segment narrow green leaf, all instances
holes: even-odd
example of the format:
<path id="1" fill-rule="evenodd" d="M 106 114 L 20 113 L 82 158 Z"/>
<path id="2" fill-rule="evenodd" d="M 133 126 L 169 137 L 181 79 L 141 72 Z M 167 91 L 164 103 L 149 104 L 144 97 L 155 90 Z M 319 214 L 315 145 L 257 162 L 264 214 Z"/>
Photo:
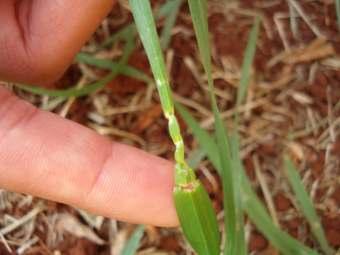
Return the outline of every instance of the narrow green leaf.
<path id="1" fill-rule="evenodd" d="M 133 36 L 137 33 L 136 27 L 134 23 L 131 23 L 124 26 L 124 27 L 117 31 L 113 33 L 113 35 L 107 38 L 99 47 L 100 48 L 104 48 L 110 46 L 115 43 L 122 39 L 125 40 L 131 39 L 131 36 Z M 165 4 L 161 6 L 161 7 L 155 15 L 156 19 L 160 19 L 160 18 L 169 16 L 172 12 L 175 5 L 178 0 L 168 0 Z"/>
<path id="2" fill-rule="evenodd" d="M 340 0 L 335 0 L 336 10 L 337 20 L 338 24 L 338 28 L 340 31 Z"/>
<path id="3" fill-rule="evenodd" d="M 189 127 L 193 134 L 197 140 L 200 146 L 205 152 L 208 156 L 212 163 L 215 168 L 215 169 L 219 170 L 221 169 L 221 165 L 219 159 L 219 151 L 217 147 L 216 146 L 215 141 L 211 139 L 210 134 L 205 130 L 201 128 L 199 124 L 192 116 L 186 108 L 182 105 L 178 103 L 175 104 L 175 105 L 178 112 L 185 121 Z"/>
<path id="4" fill-rule="evenodd" d="M 241 228 L 245 227 L 236 220 L 240 218 L 236 215 L 237 213 L 235 197 L 235 189 L 240 189 L 240 187 L 235 186 L 235 179 L 233 171 L 230 150 L 225 129 L 218 112 L 215 109 L 215 124 L 217 145 L 219 150 L 220 159 L 222 172 L 221 173 L 223 186 L 225 219 L 226 239 L 226 243 L 225 254 L 237 254 L 237 244 L 242 241 L 236 240 L 239 236 L 237 232 L 238 231 L 237 226 Z"/>
<path id="5" fill-rule="evenodd" d="M 211 66 L 211 62 L 210 41 L 207 19 L 208 19 L 207 12 L 207 0 L 188 0 L 190 10 L 196 35 L 196 37 L 203 65 L 206 73 L 208 76 L 208 82 L 211 84 L 208 84 L 212 86 Z"/>
<path id="6" fill-rule="evenodd" d="M 179 104 L 180 103 L 176 103 L 176 108 L 184 121 L 192 131 L 195 139 L 196 139 L 202 148 L 200 149 L 204 151 L 208 158 L 214 166 L 218 166 L 221 168 L 219 161 L 218 148 L 215 140 L 213 136 L 209 134 L 206 130 L 201 127 L 200 127 L 199 123 L 190 113 L 184 106 Z M 208 151 L 207 147 L 206 147 L 202 145 L 209 144 L 208 149 L 212 151 L 217 152 L 217 157 L 216 154 L 208 153 Z M 221 172 L 221 169 L 215 169 L 219 172 Z"/>
<path id="7" fill-rule="evenodd" d="M 271 243 L 274 246 L 281 252 L 286 255 L 293 254 L 301 255 L 306 254 L 318 254 L 304 246 L 284 232 L 277 228 L 271 219 L 266 209 L 262 204 L 253 190 L 245 172 L 240 155 L 239 137 L 234 133 L 230 140 L 231 142 L 231 147 L 233 158 L 233 166 L 237 174 L 236 185 L 242 187 L 240 193 L 236 194 L 237 197 L 236 202 L 241 200 L 241 204 L 236 207 L 239 210 L 245 210 L 250 218 L 261 232 L 262 232 Z M 246 254 L 246 248 L 245 243 L 240 243 L 241 249 L 238 254 Z M 242 219 L 238 220 L 242 222 Z"/>
<path id="8" fill-rule="evenodd" d="M 177 0 L 167 0 L 163 5 L 162 4 L 158 10 L 156 10 L 155 15 L 154 14 L 156 20 L 158 20 L 168 16 L 173 12 L 175 4 L 176 5 Z"/>
<path id="9" fill-rule="evenodd" d="M 210 97 L 215 119 L 215 130 L 221 166 L 222 171 L 221 171 L 223 187 L 225 216 L 226 245 L 225 254 L 237 254 L 237 244 L 241 242 L 237 239 L 239 236 L 237 226 L 241 228 L 245 227 L 237 222 L 235 194 L 233 171 L 231 163 L 231 155 L 225 128 L 220 115 L 214 93 L 213 92 L 214 88 L 212 76 L 210 42 L 208 28 L 207 1 L 205 0 L 189 0 L 188 2 L 192 18 L 202 62 L 204 68 L 208 78 Z"/>
<path id="10" fill-rule="evenodd" d="M 95 57 L 90 54 L 81 52 L 76 55 L 76 61 L 79 63 L 85 64 L 97 67 L 101 69 L 108 69 L 110 70 L 114 68 L 118 65 L 118 63 L 107 59 L 100 59 Z"/>
<path id="11" fill-rule="evenodd" d="M 152 84 L 154 82 L 152 78 L 148 75 L 142 71 L 131 66 L 126 65 L 122 65 L 120 69 L 120 73 L 125 76 L 133 78 L 137 80 L 142 81 L 148 84 Z"/>
<path id="12" fill-rule="evenodd" d="M 40 95 L 44 95 L 52 97 L 68 98 L 75 97 L 79 97 L 87 95 L 99 90 L 103 88 L 119 74 L 122 66 L 124 66 L 127 62 L 135 46 L 134 41 L 128 40 L 124 46 L 123 53 L 117 65 L 112 65 L 110 69 L 111 70 L 110 74 L 109 74 L 102 79 L 92 84 L 79 89 L 75 87 L 60 90 L 56 89 L 47 89 L 35 86 L 20 84 L 16 84 L 14 85 L 25 91 L 35 94 Z"/>
<path id="13" fill-rule="evenodd" d="M 240 154 L 240 150 L 239 139 L 238 135 L 235 131 L 231 137 L 230 136 L 231 158 L 232 158 L 231 162 L 234 173 L 234 187 L 241 187 L 238 189 L 235 188 L 235 206 L 236 210 L 237 224 L 236 229 L 237 227 L 236 236 L 237 234 L 236 243 L 236 254 L 245 255 L 247 254 L 247 246 L 245 238 L 244 221 L 244 211 L 241 194 L 242 192 L 242 175 L 243 169 L 242 160 Z"/>
<path id="14" fill-rule="evenodd" d="M 132 23 L 125 26 L 118 31 L 116 31 L 113 35 L 108 38 L 101 44 L 99 48 L 104 48 L 109 46 L 123 39 L 124 40 L 130 40 L 134 39 L 130 37 L 133 37 L 136 33 L 136 29 L 135 24 Z"/>
<path id="15" fill-rule="evenodd" d="M 206 156 L 205 150 L 202 149 L 202 148 L 198 148 L 190 152 L 187 158 L 188 165 L 193 169 L 197 169 L 201 162 Z"/>
<path id="16" fill-rule="evenodd" d="M 241 178 L 243 170 L 242 162 L 240 154 L 239 138 L 237 133 L 239 118 L 237 110 L 235 113 L 234 126 L 234 131 L 230 139 L 231 153 L 232 163 L 231 163 L 234 174 L 233 181 L 234 179 L 235 195 L 235 206 L 237 221 L 237 225 L 244 226 L 244 221 L 243 204 L 241 200 L 241 189 L 239 188 L 242 185 Z M 249 36 L 247 45 L 244 56 L 242 67 L 240 83 L 238 89 L 236 105 L 239 107 L 244 100 L 249 86 L 251 72 L 251 68 L 255 54 L 256 50 L 256 45 L 259 32 L 259 27 L 260 21 L 258 17 L 257 17 L 254 24 Z M 245 236 L 245 232 L 243 227 L 237 227 L 236 235 L 237 235 L 235 248 L 237 247 L 235 254 L 240 254 L 247 255 L 247 247 L 244 236 Z"/>
<path id="17" fill-rule="evenodd" d="M 292 161 L 286 156 L 284 160 L 285 165 L 286 175 L 293 190 L 296 198 L 298 202 L 298 206 L 303 213 L 310 225 L 312 232 L 319 243 L 321 248 L 325 254 L 331 255 L 334 252 L 329 245 L 322 227 L 320 220 L 318 216 L 311 200 L 303 185 L 302 181 L 299 176 L 298 171 L 295 167 Z"/>
<path id="18" fill-rule="evenodd" d="M 96 58 L 89 54 L 83 53 L 79 53 L 76 57 L 76 61 L 80 63 L 82 63 L 94 66 L 98 68 L 110 70 L 114 70 L 115 69 L 120 65 L 120 74 L 142 81 L 149 84 L 154 82 L 153 81 L 151 77 L 150 77 L 142 71 L 138 69 L 128 65 L 121 65 L 117 62 L 112 61 L 107 59 L 100 59 Z"/>
<path id="19" fill-rule="evenodd" d="M 138 30 L 150 63 L 152 71 L 154 75 L 160 96 L 161 102 L 166 114 L 173 114 L 173 105 L 172 94 L 170 90 L 169 80 L 167 74 L 164 59 L 160 45 L 152 12 L 149 0 L 143 1 L 129 0 L 131 6 L 135 21 Z"/>
<path id="20" fill-rule="evenodd" d="M 243 60 L 240 83 L 238 88 L 237 99 L 237 106 L 240 106 L 244 100 L 249 86 L 251 73 L 251 68 L 255 56 L 257 39 L 258 39 L 260 23 L 260 18 L 256 16 L 255 22 L 249 35 L 248 41 Z"/>
<path id="21" fill-rule="evenodd" d="M 101 59 L 97 58 L 90 54 L 81 52 L 77 54 L 75 59 L 76 61 L 76 62 L 85 64 L 97 67 L 98 68 L 103 69 L 110 70 L 117 67 L 119 65 L 118 62 L 113 61 L 108 59 Z"/>
<path id="22" fill-rule="evenodd" d="M 242 196 L 243 206 L 249 217 L 259 230 L 263 233 L 273 246 L 275 246 L 282 254 L 287 255 L 314 255 L 319 254 L 306 247 L 278 228 L 274 225 L 269 214 L 268 213 L 265 208 L 257 197 L 255 193 L 251 188 L 251 184 L 245 175 L 243 170 L 242 183 Z"/>
<path id="23" fill-rule="evenodd" d="M 139 225 L 132 234 L 130 238 L 123 249 L 121 253 L 121 255 L 135 255 L 140 245 L 141 240 L 144 234 L 144 229 L 146 228 L 142 225 Z"/>
<path id="24" fill-rule="evenodd" d="M 218 225 L 213 207 L 208 205 L 211 205 L 210 199 L 205 189 L 199 181 L 195 181 L 185 186 L 177 186 L 174 192 L 175 204 L 178 211 L 178 215 L 183 231 L 189 242 L 197 253 L 203 255 L 218 255 L 220 254 Z"/>
<path id="25" fill-rule="evenodd" d="M 241 173 L 240 180 L 241 193 L 238 194 L 241 195 L 242 207 L 257 227 L 266 237 L 271 243 L 274 246 L 284 254 L 290 255 L 292 254 L 303 255 L 303 254 L 307 255 L 317 254 L 317 253 L 306 247 L 281 230 L 276 227 L 266 209 L 261 202 L 252 188 L 250 183 L 246 175 L 239 153 L 238 139 L 234 134 L 230 140 L 231 151 L 235 169 Z M 182 118 L 191 129 L 201 129 L 201 132 L 207 132 L 201 128 L 196 120 L 191 115 L 191 120 L 187 122 L 188 118 Z M 210 146 L 215 147 L 211 150 L 218 150 L 218 147 L 213 137 L 206 133 L 207 135 L 205 139 L 209 140 Z M 211 157 L 207 154 L 209 160 L 214 161 L 214 165 L 218 165 L 218 159 L 215 157 Z M 198 141 L 202 138 L 194 136 Z M 195 125 L 192 125 L 193 121 L 196 122 Z M 239 254 L 243 254 L 241 249 Z M 241 242 L 240 245 L 244 247 Z M 203 146 L 202 150 L 204 150 Z"/>
<path id="26" fill-rule="evenodd" d="M 20 84 L 16 84 L 15 86 L 25 91 L 38 95 L 43 95 L 53 97 L 67 98 L 74 97 L 81 97 L 92 93 L 102 88 L 107 84 L 117 75 L 117 71 L 112 71 L 111 73 L 102 79 L 90 85 L 88 85 L 80 89 L 78 88 L 73 87 L 68 89 L 61 90 L 53 89 L 47 89 L 35 86 L 24 85 Z"/>
<path id="27" fill-rule="evenodd" d="M 180 7 L 183 1 L 181 0 L 168 0 L 168 2 L 166 2 L 170 5 L 169 9 L 170 9 L 168 14 L 165 20 L 162 32 L 160 37 L 161 39 L 161 46 L 163 50 L 167 49 L 169 45 L 171 37 L 171 33 L 174 26 L 176 22 L 177 17 L 180 9 Z"/>

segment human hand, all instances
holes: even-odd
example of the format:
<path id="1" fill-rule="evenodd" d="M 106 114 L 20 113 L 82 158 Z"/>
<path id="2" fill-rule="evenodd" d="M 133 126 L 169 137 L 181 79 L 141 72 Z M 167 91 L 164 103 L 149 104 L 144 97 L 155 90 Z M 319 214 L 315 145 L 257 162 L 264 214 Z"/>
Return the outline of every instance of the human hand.
<path id="1" fill-rule="evenodd" d="M 173 164 L 167 161 L 126 145 L 111 142 L 86 128 L 47 112 L 41 111 L 17 98 L 4 88 L 0 87 L 0 188 L 29 194 L 64 203 L 88 210 L 94 213 L 129 222 L 166 226 L 174 226 L 178 224 L 172 198 L 173 176 Z M 111 9 L 114 0 L 55 0 L 51 1 L 41 0 L 0 0 L 0 79 L 10 81 L 40 84 L 47 84 L 58 78 L 72 61 L 73 57 Z"/>

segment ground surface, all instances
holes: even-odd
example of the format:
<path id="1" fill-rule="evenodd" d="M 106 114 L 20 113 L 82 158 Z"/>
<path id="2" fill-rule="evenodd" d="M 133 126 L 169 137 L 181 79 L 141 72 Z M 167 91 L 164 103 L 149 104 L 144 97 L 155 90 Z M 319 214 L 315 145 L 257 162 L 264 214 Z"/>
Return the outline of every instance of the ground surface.
<path id="1" fill-rule="evenodd" d="M 282 152 L 289 152 L 298 164 L 305 184 L 315 203 L 330 243 L 336 249 L 340 248 L 340 59 L 340 33 L 337 29 L 334 0 L 298 1 L 298 9 L 290 8 L 285 0 L 231 1 L 227 3 L 221 1 L 210 1 L 210 25 L 212 33 L 214 64 L 214 75 L 219 103 L 226 121 L 230 120 L 247 36 L 252 24 L 254 15 L 264 16 L 250 89 L 245 106 L 239 109 L 241 113 L 242 155 L 249 175 L 259 195 L 263 197 L 263 186 L 267 186 L 274 204 L 276 219 L 282 228 L 312 247 L 317 246 L 309 231 L 308 226 L 294 206 L 295 202 L 282 171 Z M 50 110 L 83 124 L 116 140 L 131 144 L 163 157 L 172 159 L 173 147 L 166 132 L 166 123 L 162 115 L 157 94 L 153 87 L 120 75 L 98 93 L 80 99 L 63 101 L 30 95 L 16 90 L 18 94 L 42 108 Z M 90 216 L 67 206 L 44 201 L 48 209 L 4 237 L 14 253 L 20 246 L 26 254 L 69 254 L 76 255 L 105 254 L 118 254 L 134 227 L 127 224 Z M 165 51 L 176 99 L 190 108 L 193 115 L 199 119 L 203 127 L 212 129 L 212 114 L 210 110 L 205 81 L 197 55 L 193 33 L 187 7 L 183 5 L 172 35 L 171 46 Z M 190 254 L 178 229 L 146 228 L 139 254 Z M 32 197 L 0 191 L 0 226 L 4 227 L 11 222 L 11 217 L 21 218 L 36 208 L 41 201 Z M 105 21 L 84 51 L 93 52 L 97 44 L 132 20 L 123 0 L 119 5 Z M 63 87 L 94 80 L 104 75 L 102 71 L 84 65 L 74 64 L 56 86 Z M 217 211 L 221 213 L 221 186 L 216 174 L 209 163 L 204 161 L 200 166 L 200 176 L 210 193 Z M 247 226 L 249 249 L 256 254 L 277 254 L 249 221 Z M 145 55 L 139 43 L 128 63 L 150 74 Z M 121 54 L 120 45 L 114 45 L 110 48 L 98 51 L 95 56 L 105 58 L 115 58 Z M 189 152 L 198 147 L 182 120 L 182 124 Z M 11 254 L 5 246 L 0 243 L 0 254 Z M 258 179 L 265 179 L 265 185 L 260 185 Z M 162 1 L 154 1 L 156 9 Z M 300 15 L 307 17 L 308 25 Z"/>

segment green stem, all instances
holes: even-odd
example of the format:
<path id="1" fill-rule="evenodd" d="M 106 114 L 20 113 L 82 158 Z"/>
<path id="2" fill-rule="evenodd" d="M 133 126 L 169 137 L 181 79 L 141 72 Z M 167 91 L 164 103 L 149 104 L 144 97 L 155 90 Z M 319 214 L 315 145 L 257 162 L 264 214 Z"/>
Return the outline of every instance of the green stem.
<path id="1" fill-rule="evenodd" d="M 157 89 L 159 94 L 162 107 L 165 116 L 168 121 L 168 127 L 171 138 L 175 146 L 175 157 L 176 165 L 175 180 L 177 185 L 185 185 L 192 182 L 196 179 L 194 172 L 188 165 L 185 160 L 185 154 L 183 138 L 182 138 L 178 121 L 175 115 L 173 98 L 170 87 L 169 79 L 167 73 L 164 59 L 159 40 L 151 40 L 151 38 L 158 38 L 156 27 L 153 17 L 152 10 L 149 1 L 130 0 L 130 3 L 138 31 L 143 31 L 140 36 L 149 59 L 150 65 L 156 81 Z"/>

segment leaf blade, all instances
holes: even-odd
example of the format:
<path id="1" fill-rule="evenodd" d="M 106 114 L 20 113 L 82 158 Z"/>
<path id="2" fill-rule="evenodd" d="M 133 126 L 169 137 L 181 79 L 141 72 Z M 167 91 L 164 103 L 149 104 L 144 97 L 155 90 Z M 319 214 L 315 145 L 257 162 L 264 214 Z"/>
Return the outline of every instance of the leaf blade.
<path id="1" fill-rule="evenodd" d="M 183 0 L 171 0 L 167 2 L 167 3 L 171 5 L 169 8 L 170 9 L 168 14 L 165 20 L 163 28 L 161 34 L 160 38 L 161 42 L 161 46 L 163 50 L 167 49 L 169 45 L 171 38 L 171 32 L 176 22 L 177 17 Z"/>
<path id="2" fill-rule="evenodd" d="M 199 123 L 195 120 L 186 108 L 182 105 L 178 103 L 175 104 L 175 105 L 178 112 L 185 121 L 191 130 L 194 136 L 197 140 L 201 147 L 205 152 L 206 153 L 216 169 L 219 171 L 221 168 L 219 157 L 218 153 L 220 153 L 215 145 L 215 141 L 211 138 L 209 133 L 205 130 L 201 128 L 200 127 Z"/>
<path id="3" fill-rule="evenodd" d="M 200 182 L 196 181 L 186 186 L 176 187 L 174 192 L 175 204 L 178 209 L 178 215 L 183 231 L 194 249 L 199 254 L 206 255 L 219 255 L 220 251 L 219 242 L 215 242 L 219 239 L 218 224 L 213 207 L 206 205 L 210 203 L 210 198 Z"/>
<path id="4" fill-rule="evenodd" d="M 241 105 L 244 100 L 246 96 L 246 93 L 248 89 L 250 81 L 251 69 L 251 67 L 253 63 L 256 51 L 256 44 L 259 34 L 260 23 L 260 19 L 258 16 L 255 18 L 255 22 L 248 37 L 248 41 L 244 55 L 241 73 L 241 77 L 240 82 L 238 88 L 237 98 L 237 102 L 236 103 L 237 107 Z"/>
<path id="5" fill-rule="evenodd" d="M 321 224 L 320 220 L 317 214 L 311 199 L 306 191 L 298 173 L 298 171 L 291 160 L 287 156 L 284 158 L 284 162 L 286 173 L 287 178 L 294 193 L 298 202 L 298 206 L 308 221 L 311 228 L 312 232 L 319 243 L 323 251 L 327 254 L 334 254 L 331 248 L 329 245 Z"/>
<path id="6" fill-rule="evenodd" d="M 121 255 L 135 255 L 140 245 L 141 240 L 144 234 L 145 227 L 143 225 L 139 225 L 134 231 L 131 236 L 127 243 L 125 245 L 121 253 Z"/>
<path id="7" fill-rule="evenodd" d="M 240 193 L 243 205 L 242 205 L 247 214 L 255 224 L 257 227 L 275 247 L 283 253 L 288 255 L 293 254 L 303 255 L 318 254 L 305 246 L 275 226 L 269 215 L 254 191 L 248 178 L 245 174 L 245 170 L 239 154 L 239 143 L 237 139 L 233 138 L 230 143 L 233 156 L 233 162 L 235 162 L 242 171 L 240 171 L 241 175 L 240 185 L 242 189 Z M 192 121 L 187 121 L 187 118 L 182 118 L 191 129 L 198 128 L 202 129 L 201 132 L 206 132 L 208 136 L 206 139 L 210 139 L 210 143 L 215 147 L 214 151 L 218 149 L 213 137 L 207 133 L 204 129 L 200 127 L 198 121 L 191 116 L 191 119 L 197 123 L 192 127 Z M 215 157 L 211 157 L 207 154 L 208 159 L 212 161 L 217 159 Z M 194 137 L 199 141 L 200 137 Z M 242 254 L 242 249 L 239 254 Z"/>
<path id="8" fill-rule="evenodd" d="M 213 91 L 214 87 L 212 76 L 212 71 L 210 46 L 208 26 L 207 4 L 207 0 L 190 0 L 188 1 L 199 50 L 205 72 L 208 78 L 209 91 L 212 108 L 215 120 L 215 135 L 217 142 L 218 149 L 221 167 L 221 171 L 223 191 L 224 196 L 223 200 L 225 215 L 224 225 L 226 233 L 226 239 L 225 241 L 226 245 L 225 254 L 236 254 L 237 250 L 237 243 L 241 243 L 237 240 L 239 237 L 237 227 L 237 213 L 235 205 L 235 196 L 234 194 L 235 190 L 233 178 L 233 173 L 231 163 L 231 155 L 225 128 L 219 113 L 215 96 Z M 244 226 L 239 225 L 240 229 Z"/>
<path id="9" fill-rule="evenodd" d="M 89 94 L 93 93 L 103 88 L 113 79 L 118 75 L 121 70 L 122 66 L 126 64 L 135 46 L 134 42 L 130 36 L 130 39 L 126 41 L 126 43 L 124 47 L 122 56 L 117 64 L 111 67 L 111 72 L 106 76 L 100 80 L 94 83 L 81 88 L 74 87 L 60 90 L 56 89 L 48 89 L 42 88 L 35 86 L 20 84 L 16 84 L 14 85 L 25 91 L 38 95 L 44 95 L 52 97 L 69 98 L 73 97 L 75 98 L 85 96 Z"/>

